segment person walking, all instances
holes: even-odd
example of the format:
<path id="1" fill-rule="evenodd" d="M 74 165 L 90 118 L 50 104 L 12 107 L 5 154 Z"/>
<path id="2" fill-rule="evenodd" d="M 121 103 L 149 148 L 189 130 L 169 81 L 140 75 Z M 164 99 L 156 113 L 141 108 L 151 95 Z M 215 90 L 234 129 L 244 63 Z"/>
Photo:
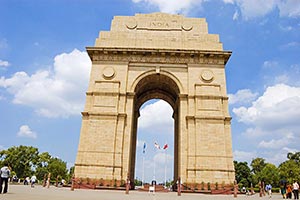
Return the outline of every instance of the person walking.
<path id="1" fill-rule="evenodd" d="M 299 185 L 296 180 L 295 180 L 293 184 L 293 187 L 294 199 L 299 199 Z"/>
<path id="2" fill-rule="evenodd" d="M 33 177 L 32 175 L 30 182 L 31 180 L 31 187 L 33 188 L 35 183 L 36 183 L 37 178 L 36 177 L 34 174 Z"/>
<path id="3" fill-rule="evenodd" d="M 7 193 L 8 189 L 8 181 L 10 174 L 10 170 L 6 163 L 3 164 L 5 165 L 1 168 L 0 173 L 1 174 L 0 177 L 0 193 L 2 193 L 2 188 L 4 182 L 4 188 L 3 193 Z"/>
<path id="4" fill-rule="evenodd" d="M 272 188 L 271 184 L 267 184 L 265 188 L 265 189 L 267 192 L 269 196 L 270 199 L 272 196 Z"/>
<path id="5" fill-rule="evenodd" d="M 292 187 L 290 183 L 287 185 L 286 192 L 287 190 L 287 196 L 286 194 L 287 199 L 292 199 Z"/>

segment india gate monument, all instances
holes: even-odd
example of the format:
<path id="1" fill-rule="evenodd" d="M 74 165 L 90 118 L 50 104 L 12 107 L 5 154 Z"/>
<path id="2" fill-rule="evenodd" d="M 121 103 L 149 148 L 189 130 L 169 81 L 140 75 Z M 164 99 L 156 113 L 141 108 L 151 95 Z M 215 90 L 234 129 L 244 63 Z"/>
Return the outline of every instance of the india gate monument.
<path id="1" fill-rule="evenodd" d="M 228 98 L 226 89 L 225 66 L 231 55 L 231 51 L 224 51 L 218 34 L 209 34 L 207 22 L 204 18 L 188 18 L 181 15 L 175 15 L 160 13 L 138 14 L 134 16 L 115 16 L 112 21 L 110 31 L 101 31 L 93 47 L 86 48 L 92 63 L 89 85 L 86 94 L 86 102 L 82 117 L 82 124 L 77 156 L 75 166 L 75 177 L 80 178 L 99 179 L 108 181 L 113 180 L 123 183 L 128 177 L 133 184 L 135 175 L 135 163 L 137 132 L 137 124 L 141 105 L 151 99 L 162 99 L 169 103 L 173 109 L 174 129 L 174 180 L 180 177 L 182 183 L 191 184 L 209 183 L 230 184 L 234 182 L 235 176 L 232 151 L 231 126 L 231 119 L 228 109 Z"/>

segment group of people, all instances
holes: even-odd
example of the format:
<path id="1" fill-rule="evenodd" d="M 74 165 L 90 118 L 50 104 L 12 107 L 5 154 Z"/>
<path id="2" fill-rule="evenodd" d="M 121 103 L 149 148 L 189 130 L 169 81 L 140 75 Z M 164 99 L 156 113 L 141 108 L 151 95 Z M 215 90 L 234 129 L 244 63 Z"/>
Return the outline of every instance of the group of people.
<path id="1" fill-rule="evenodd" d="M 8 181 L 11 174 L 10 168 L 8 167 L 6 163 L 4 163 L 4 165 L 0 170 L 0 193 L 2 193 L 4 194 L 8 192 Z M 30 180 L 29 177 L 24 180 L 24 184 L 29 184 L 29 182 L 31 183 L 31 187 L 34 187 L 35 182 L 36 184 L 37 179 L 35 175 L 33 175 Z M 4 183 L 4 187 L 3 189 L 3 185 Z"/>
<path id="2" fill-rule="evenodd" d="M 31 178 L 27 177 L 26 177 L 24 181 L 24 185 L 29 185 L 30 182 L 32 188 L 33 187 L 34 187 L 35 182 L 36 184 L 37 179 L 35 175 L 34 174 Z"/>
<path id="3" fill-rule="evenodd" d="M 292 199 L 292 194 L 293 192 L 294 199 L 299 199 L 299 185 L 297 181 L 293 181 L 295 182 L 292 184 L 286 183 L 281 186 L 281 193 L 284 199 Z"/>

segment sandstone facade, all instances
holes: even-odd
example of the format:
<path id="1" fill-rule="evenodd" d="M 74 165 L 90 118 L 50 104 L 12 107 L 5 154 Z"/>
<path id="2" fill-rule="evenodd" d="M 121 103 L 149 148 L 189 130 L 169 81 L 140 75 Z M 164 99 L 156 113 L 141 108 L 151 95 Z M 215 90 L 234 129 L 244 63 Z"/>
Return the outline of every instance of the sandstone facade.
<path id="1" fill-rule="evenodd" d="M 159 13 L 137 14 L 133 16 L 115 16 L 112 22 L 111 30 L 107 32 L 100 32 L 94 47 L 87 47 L 87 51 L 92 61 L 92 67 L 89 85 L 86 95 L 86 104 L 82 116 L 82 125 L 75 167 L 75 177 L 125 181 L 128 175 L 133 183 L 134 176 L 137 124 L 140 106 L 149 99 L 159 98 L 168 102 L 173 108 L 175 148 L 174 157 L 174 179 L 180 176 L 183 183 L 223 183 L 228 184 L 234 182 L 234 168 L 233 163 L 230 122 L 231 118 L 228 111 L 228 99 L 226 91 L 225 65 L 231 55 L 231 51 L 224 51 L 218 35 L 208 33 L 207 22 L 202 18 L 187 18 L 180 15 L 174 15 Z"/>

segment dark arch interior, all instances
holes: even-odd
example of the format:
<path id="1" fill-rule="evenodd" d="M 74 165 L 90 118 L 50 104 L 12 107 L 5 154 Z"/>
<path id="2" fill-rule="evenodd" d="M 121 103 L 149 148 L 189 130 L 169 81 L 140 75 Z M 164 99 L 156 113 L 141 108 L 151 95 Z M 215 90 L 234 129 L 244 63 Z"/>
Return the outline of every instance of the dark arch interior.
<path id="1" fill-rule="evenodd" d="M 131 132 L 132 142 L 130 152 L 130 170 L 129 168 L 130 175 L 130 179 L 132 184 L 134 183 L 135 171 L 135 161 L 136 149 L 137 129 L 137 125 L 139 114 L 139 110 L 142 105 L 147 101 L 151 99 L 160 99 L 164 100 L 170 104 L 173 109 L 174 127 L 174 173 L 173 178 L 177 177 L 178 173 L 178 125 L 179 95 L 180 91 L 176 83 L 169 77 L 165 75 L 159 74 L 152 74 L 140 80 L 135 89 L 134 104 L 133 122 L 132 134 Z"/>

